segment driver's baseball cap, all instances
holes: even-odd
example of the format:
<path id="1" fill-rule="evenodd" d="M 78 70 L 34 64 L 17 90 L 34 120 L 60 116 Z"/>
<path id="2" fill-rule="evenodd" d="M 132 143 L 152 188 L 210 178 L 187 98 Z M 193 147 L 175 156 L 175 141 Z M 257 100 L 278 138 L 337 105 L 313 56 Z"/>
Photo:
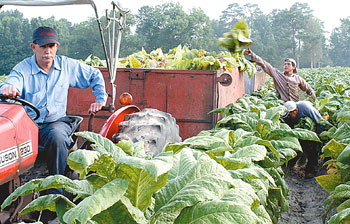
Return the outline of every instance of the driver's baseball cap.
<path id="1" fill-rule="evenodd" d="M 59 44 L 58 39 L 57 33 L 53 28 L 47 27 L 41 26 L 43 27 L 38 27 L 33 33 L 33 38 L 32 36 L 33 42 L 33 43 L 37 43 L 39 46 L 43 46 L 47 44 L 53 44 L 51 43 Z"/>

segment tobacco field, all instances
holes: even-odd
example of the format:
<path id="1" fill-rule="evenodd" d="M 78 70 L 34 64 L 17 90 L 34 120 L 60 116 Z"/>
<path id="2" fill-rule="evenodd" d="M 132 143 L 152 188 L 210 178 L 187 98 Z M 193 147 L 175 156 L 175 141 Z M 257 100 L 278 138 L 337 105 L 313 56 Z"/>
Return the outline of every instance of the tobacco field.
<path id="1" fill-rule="evenodd" d="M 63 188 L 75 196 L 71 198 L 60 195 L 44 195 L 31 202 L 21 213 L 47 209 L 56 212 L 61 223 L 251 223 L 280 223 L 282 214 L 288 211 L 290 190 L 286 182 L 286 164 L 302 150 L 299 140 L 322 143 L 322 150 L 320 159 L 325 173 L 315 178 L 318 185 L 328 192 L 328 196 L 322 202 L 324 210 L 322 219 L 326 223 L 348 223 L 350 219 L 350 103 L 349 68 L 337 68 L 300 69 L 299 74 L 305 78 L 316 91 L 317 98 L 313 103 L 323 116 L 322 123 L 327 129 L 318 136 L 314 131 L 315 126 L 311 119 L 302 119 L 297 128 L 291 129 L 281 118 L 283 102 L 277 99 L 271 80 L 258 92 L 239 98 L 236 103 L 210 112 L 221 113 L 224 117 L 217 124 L 215 129 L 203 131 L 196 136 L 179 143 L 168 144 L 158 156 L 151 158 L 144 153 L 142 142 L 134 144 L 126 140 L 115 144 L 95 133 L 81 132 L 78 135 L 91 141 L 93 150 L 78 150 L 69 154 L 68 163 L 70 168 L 80 173 L 80 180 L 73 180 L 58 175 L 45 178 L 32 180 L 19 188 L 2 203 L 2 209 L 9 205 L 17 196 L 24 195 L 34 191 L 41 191 L 52 188 Z"/>

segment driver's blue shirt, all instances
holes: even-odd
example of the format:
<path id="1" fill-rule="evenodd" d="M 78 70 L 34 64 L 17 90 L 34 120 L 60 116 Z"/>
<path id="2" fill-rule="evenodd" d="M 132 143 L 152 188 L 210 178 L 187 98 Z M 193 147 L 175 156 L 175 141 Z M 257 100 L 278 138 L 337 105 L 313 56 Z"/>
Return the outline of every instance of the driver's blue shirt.
<path id="1" fill-rule="evenodd" d="M 85 64 L 81 63 L 77 60 L 62 56 L 55 56 L 54 62 L 48 75 L 47 73 L 36 64 L 35 55 L 26 59 L 16 65 L 13 69 L 4 83 L 0 84 L 0 91 L 5 87 L 11 85 L 15 86 L 21 94 L 21 98 L 30 102 L 40 110 L 40 117 L 35 121 L 38 123 L 52 122 L 66 115 L 68 91 L 69 87 L 78 88 L 87 88 L 91 86 L 93 92 L 96 97 L 96 102 L 106 102 L 107 98 L 103 76 L 99 70 Z M 35 112 L 27 107 L 28 112 L 31 117 L 35 117 Z"/>

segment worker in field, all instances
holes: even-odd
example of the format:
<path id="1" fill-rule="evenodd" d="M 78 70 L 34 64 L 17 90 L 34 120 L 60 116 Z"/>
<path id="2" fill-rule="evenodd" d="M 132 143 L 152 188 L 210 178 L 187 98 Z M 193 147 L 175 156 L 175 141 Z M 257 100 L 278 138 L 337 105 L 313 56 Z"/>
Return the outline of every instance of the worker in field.
<path id="1" fill-rule="evenodd" d="M 91 103 L 89 110 L 90 113 L 95 113 L 100 110 L 105 105 L 107 98 L 103 76 L 99 70 L 91 67 L 76 60 L 63 56 L 55 55 L 59 46 L 57 32 L 53 29 L 49 27 L 39 27 L 33 33 L 32 43 L 30 45 L 34 54 L 30 57 L 23 60 L 14 67 L 5 81 L 0 86 L 0 90 L 3 95 L 11 98 L 20 97 L 36 106 L 40 112 L 40 117 L 35 121 L 38 125 L 39 129 L 39 149 L 44 149 L 38 153 L 45 152 L 50 175 L 59 174 L 64 175 L 67 163 L 68 149 L 72 142 L 70 136 L 72 133 L 72 124 L 70 120 L 66 115 L 68 90 L 69 87 L 78 88 L 86 88 L 91 87 L 93 92 L 96 97 L 96 101 Z M 35 113 L 30 108 L 26 108 L 29 115 L 34 118 Z"/>
<path id="2" fill-rule="evenodd" d="M 284 73 L 275 68 L 270 64 L 258 56 L 249 48 L 243 52 L 244 54 L 251 57 L 251 61 L 256 62 L 260 66 L 261 66 L 265 73 L 269 74 L 273 78 L 274 84 L 277 91 L 280 99 L 286 102 L 289 101 L 295 101 L 295 102 L 299 101 L 299 94 L 298 92 L 299 88 L 305 92 L 309 95 L 314 99 L 316 98 L 315 92 L 309 84 L 302 78 L 296 74 L 296 63 L 294 59 L 289 58 L 284 61 Z"/>
<path id="3" fill-rule="evenodd" d="M 282 116 L 287 124 L 292 128 L 299 122 L 301 118 L 309 117 L 315 122 L 316 126 L 316 133 L 319 134 L 326 128 L 321 124 L 319 122 L 322 118 L 318 110 L 314 107 L 312 103 L 308 101 L 302 101 L 296 102 L 292 101 L 288 101 L 284 104 L 285 112 Z M 310 178 L 316 175 L 320 149 L 321 145 L 316 142 L 304 141 L 300 141 L 302 147 L 305 154 L 304 155 L 307 159 L 305 170 L 305 177 Z M 302 155 L 298 155 L 297 157 L 289 162 L 291 167 L 294 167 L 297 161 Z"/>
<path id="4" fill-rule="evenodd" d="M 300 101 L 296 102 L 292 101 L 287 101 L 284 105 L 284 106 L 286 110 L 284 114 L 282 116 L 285 120 L 288 125 L 292 127 L 299 122 L 301 118 L 305 117 L 309 117 L 314 121 L 316 125 L 316 130 L 314 131 L 318 134 L 319 134 L 324 130 L 324 126 L 321 124 L 319 122 L 322 117 L 319 112 L 313 105 L 310 101 Z"/>

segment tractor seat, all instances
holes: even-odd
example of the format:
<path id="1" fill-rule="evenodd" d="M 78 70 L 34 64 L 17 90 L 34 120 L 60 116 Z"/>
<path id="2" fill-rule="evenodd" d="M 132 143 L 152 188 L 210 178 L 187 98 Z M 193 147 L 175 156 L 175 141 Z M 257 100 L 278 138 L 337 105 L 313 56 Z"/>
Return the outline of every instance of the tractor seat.
<path id="1" fill-rule="evenodd" d="M 74 133 L 79 131 L 80 127 L 81 122 L 82 124 L 83 118 L 84 117 L 73 115 L 67 115 L 71 121 L 72 127 L 73 125 L 72 129 L 72 133 L 70 135 L 71 140 L 72 138 L 72 142 L 69 148 L 72 148 L 77 142 L 77 137 Z"/>

